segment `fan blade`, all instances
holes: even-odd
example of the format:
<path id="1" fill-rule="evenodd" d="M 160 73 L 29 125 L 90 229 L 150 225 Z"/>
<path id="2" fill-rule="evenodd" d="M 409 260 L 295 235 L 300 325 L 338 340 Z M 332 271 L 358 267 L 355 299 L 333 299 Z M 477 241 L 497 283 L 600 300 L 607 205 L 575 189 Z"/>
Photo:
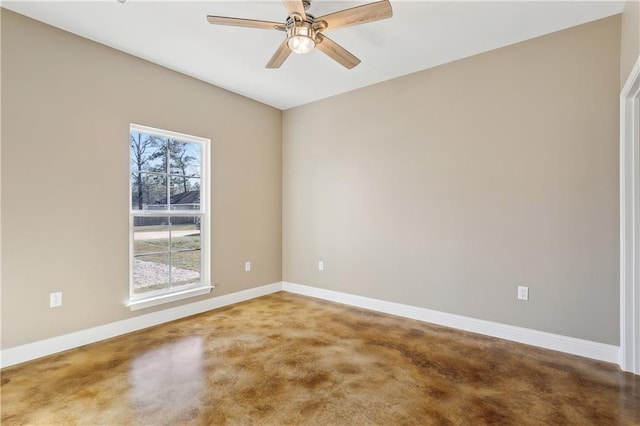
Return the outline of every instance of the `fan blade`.
<path id="1" fill-rule="evenodd" d="M 279 68 L 283 64 L 290 54 L 291 50 L 289 49 L 286 38 L 278 48 L 267 64 L 265 68 Z"/>
<path id="2" fill-rule="evenodd" d="M 350 69 L 358 65 L 361 61 L 356 57 L 345 49 L 324 35 L 319 33 L 316 36 L 318 41 L 317 48 L 324 53 L 345 67 Z"/>
<path id="3" fill-rule="evenodd" d="M 320 23 L 323 27 L 322 29 L 333 29 L 372 22 L 385 19 L 392 17 L 393 13 L 391 3 L 387 0 L 380 1 L 340 11 L 314 19 L 316 23 Z"/>
<path id="4" fill-rule="evenodd" d="M 282 23 L 247 19 L 227 17 L 215 16 L 208 15 L 207 19 L 210 24 L 221 25 L 244 27 L 266 29 L 286 30 L 286 26 Z"/>
<path id="5" fill-rule="evenodd" d="M 306 20 L 306 15 L 304 7 L 302 0 L 283 0 L 283 3 L 290 17 L 295 14 L 301 17 L 303 21 Z"/>

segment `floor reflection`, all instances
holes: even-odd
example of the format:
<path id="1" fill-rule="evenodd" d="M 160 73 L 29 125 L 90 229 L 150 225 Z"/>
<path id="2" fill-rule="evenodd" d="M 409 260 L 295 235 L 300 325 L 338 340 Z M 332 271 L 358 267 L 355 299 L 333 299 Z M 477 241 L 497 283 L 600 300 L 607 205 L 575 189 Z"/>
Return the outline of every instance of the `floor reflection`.
<path id="1" fill-rule="evenodd" d="M 401 425 L 449 424 L 458 425 L 640 425 L 640 377 L 619 371 L 618 366 L 570 355 L 286 293 L 277 293 L 192 317 L 146 329 L 26 363 L 2 369 L 0 424 L 4 425 L 217 425 L 221 424 L 290 425 Z"/>
<path id="2" fill-rule="evenodd" d="M 191 336 L 186 338 L 160 346 L 137 357 L 132 363 L 129 375 L 130 385 L 130 392 L 129 399 L 131 403 L 132 409 L 140 423 L 146 423 L 155 418 L 159 413 L 163 413 L 163 417 L 156 420 L 160 423 L 169 423 L 197 418 L 200 409 L 204 390 L 203 373 L 203 344 L 201 336 Z M 173 415 L 166 417 L 168 408 Z"/>

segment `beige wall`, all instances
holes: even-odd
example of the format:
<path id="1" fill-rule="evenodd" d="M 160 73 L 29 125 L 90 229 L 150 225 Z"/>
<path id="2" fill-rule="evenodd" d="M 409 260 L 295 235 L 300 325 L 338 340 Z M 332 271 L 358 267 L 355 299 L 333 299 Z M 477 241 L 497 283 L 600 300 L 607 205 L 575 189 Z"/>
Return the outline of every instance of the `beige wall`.
<path id="1" fill-rule="evenodd" d="M 615 16 L 286 111 L 283 117 L 283 280 L 616 345 L 619 339 L 618 228 L 618 117 L 620 17 Z M 530 286 L 530 302 L 516 301 L 516 286 Z M 325 272 L 318 272 L 317 261 L 325 261 Z"/>
<path id="2" fill-rule="evenodd" d="M 294 109 L 284 113 L 239 96 L 9 12 L 2 9 L 1 117 L 2 263 L 2 349 L 190 302 L 182 302 L 133 313 L 122 305 L 127 297 L 128 251 L 128 126 L 131 122 L 212 138 L 213 199 L 212 270 L 217 289 L 207 298 L 285 279 L 290 281 L 613 344 L 618 344 L 618 194 L 617 189 L 618 81 L 628 53 L 619 54 L 620 17 L 609 18 Z M 48 309 L 48 294 L 56 289 L 64 292 L 63 308 Z M 529 285 L 532 299 L 527 303 L 515 301 L 516 285 Z M 635 14 L 630 27 L 627 6 L 622 33 L 638 26 Z M 242 271 L 245 259 L 254 262 L 251 274 Z M 637 49 L 623 34 L 623 49 Z M 325 272 L 317 272 L 317 260 L 325 261 Z"/>
<path id="3" fill-rule="evenodd" d="M 208 298 L 281 280 L 281 111 L 4 10 L 2 14 L 2 241 L 2 348 L 7 348 L 173 306 L 169 305 L 132 313 L 124 305 L 128 291 L 128 129 L 131 122 L 212 139 L 212 278 L 217 287 Z M 48 308 L 49 291 L 63 291 L 63 308 Z M 244 273 L 244 260 L 253 261 L 253 272 Z"/>
<path id="4" fill-rule="evenodd" d="M 627 0 L 622 16 L 621 45 L 620 75 L 621 77 L 621 88 L 625 83 L 633 67 L 640 57 L 640 0 Z"/>

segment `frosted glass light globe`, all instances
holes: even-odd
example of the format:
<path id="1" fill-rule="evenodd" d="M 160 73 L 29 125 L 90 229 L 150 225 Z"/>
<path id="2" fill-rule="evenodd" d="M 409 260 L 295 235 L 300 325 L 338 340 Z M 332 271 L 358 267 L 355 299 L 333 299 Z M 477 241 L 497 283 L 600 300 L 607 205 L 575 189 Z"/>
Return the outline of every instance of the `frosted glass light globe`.
<path id="1" fill-rule="evenodd" d="M 304 54 L 308 53 L 315 48 L 316 44 L 314 38 L 314 31 L 311 26 L 305 23 L 303 25 L 290 28 L 288 32 L 287 46 L 294 52 L 300 54 Z"/>

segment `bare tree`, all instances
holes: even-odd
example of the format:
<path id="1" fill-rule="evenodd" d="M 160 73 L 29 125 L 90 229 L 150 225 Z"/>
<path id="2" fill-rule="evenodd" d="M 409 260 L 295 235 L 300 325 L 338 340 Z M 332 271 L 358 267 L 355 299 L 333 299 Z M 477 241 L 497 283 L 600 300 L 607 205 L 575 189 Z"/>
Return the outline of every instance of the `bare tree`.
<path id="1" fill-rule="evenodd" d="M 188 144 L 186 143 L 174 140 L 169 140 L 169 153 L 171 165 L 172 168 L 176 168 L 180 173 L 176 173 L 181 175 L 185 178 L 182 179 L 183 189 L 186 193 L 189 189 L 187 177 L 191 177 L 195 174 L 188 175 L 187 170 L 194 160 L 197 160 L 197 158 L 187 153 Z M 175 173 L 172 169 L 170 173 Z"/>
<path id="2" fill-rule="evenodd" d="M 144 187 L 144 179 L 142 171 L 146 165 L 164 154 L 164 150 L 158 148 L 160 143 L 155 136 L 135 132 L 130 135 L 132 170 L 131 174 L 137 195 L 136 199 L 139 211 L 143 209 Z"/>

